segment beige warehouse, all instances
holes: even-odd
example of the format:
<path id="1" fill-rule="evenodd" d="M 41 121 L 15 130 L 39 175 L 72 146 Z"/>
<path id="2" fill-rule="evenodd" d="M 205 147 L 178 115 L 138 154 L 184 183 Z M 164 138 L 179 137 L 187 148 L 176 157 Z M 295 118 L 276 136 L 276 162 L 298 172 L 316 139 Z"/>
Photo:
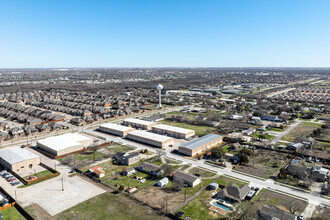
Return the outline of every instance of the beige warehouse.
<path id="1" fill-rule="evenodd" d="M 9 170 L 16 172 L 23 170 L 31 169 L 35 167 L 40 164 L 41 160 L 40 161 L 40 157 L 25 149 L 16 147 L 12 147 L 14 148 L 8 148 L 1 150 L 0 151 L 0 164 L 1 164 Z"/>
<path id="2" fill-rule="evenodd" d="M 163 147 L 167 147 L 174 144 L 174 140 L 173 138 L 157 134 L 152 133 L 145 131 L 136 130 L 136 131 L 129 132 L 127 135 L 127 138 L 132 140 L 144 143 L 150 145 L 155 146 L 161 148 Z"/>
<path id="3" fill-rule="evenodd" d="M 99 130 L 103 132 L 116 135 L 121 137 L 125 137 L 127 134 L 128 133 L 135 130 L 134 128 L 120 125 L 112 123 L 107 123 L 99 126 Z"/>
<path id="4" fill-rule="evenodd" d="M 70 134 L 66 134 L 47 138 L 37 141 L 37 147 L 44 151 L 45 151 L 55 156 L 59 156 L 71 153 L 77 151 L 81 150 L 93 144 L 93 139 L 83 135 L 74 133 L 68 133 Z"/>
<path id="5" fill-rule="evenodd" d="M 200 154 L 204 152 L 221 143 L 222 143 L 222 137 L 221 135 L 213 134 L 209 134 L 202 137 L 189 142 L 180 146 L 179 147 L 179 153 L 184 154 L 190 156 L 195 156 Z"/>
<path id="6" fill-rule="evenodd" d="M 154 122 L 147 121 L 138 119 L 130 118 L 126 119 L 124 119 L 123 124 L 123 125 L 127 126 L 131 126 L 133 127 L 142 129 L 147 130 L 151 130 L 151 128 L 155 125 L 157 124 Z"/>
<path id="7" fill-rule="evenodd" d="M 159 134 L 165 134 L 172 137 L 176 138 L 185 139 L 191 137 L 195 135 L 195 131 L 194 130 L 186 129 L 178 127 L 167 125 L 161 124 L 157 124 L 159 125 L 155 125 L 152 127 L 152 131 Z"/>

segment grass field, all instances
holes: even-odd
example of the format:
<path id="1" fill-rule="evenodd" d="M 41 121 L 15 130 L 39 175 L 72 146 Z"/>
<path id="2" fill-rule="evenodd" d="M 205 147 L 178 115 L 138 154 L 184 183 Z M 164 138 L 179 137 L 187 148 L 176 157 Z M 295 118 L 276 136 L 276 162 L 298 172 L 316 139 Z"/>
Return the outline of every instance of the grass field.
<path id="1" fill-rule="evenodd" d="M 179 127 L 189 129 L 195 130 L 195 134 L 199 136 L 203 136 L 210 133 L 214 132 L 216 130 L 215 128 L 206 126 L 192 125 L 184 123 L 177 122 L 173 121 L 166 120 L 162 120 L 161 123 L 165 124 Z"/>
<path id="2" fill-rule="evenodd" d="M 25 217 L 22 216 L 15 207 L 11 207 L 6 209 L 2 211 L 1 212 L 2 216 L 3 214 L 3 219 L 5 220 L 9 219 L 7 220 L 25 220 Z"/>
<path id="3" fill-rule="evenodd" d="M 272 140 L 270 139 L 274 138 L 274 136 L 269 134 L 265 133 L 265 139 L 268 140 Z M 260 134 L 262 133 L 259 132 L 257 132 L 252 135 L 252 136 L 258 139 L 260 138 Z"/>
<path id="4" fill-rule="evenodd" d="M 39 178 L 43 178 L 49 176 L 53 174 L 54 173 L 49 170 L 45 170 L 43 171 L 35 174 L 35 176 L 37 176 Z"/>
<path id="5" fill-rule="evenodd" d="M 302 122 L 291 131 L 280 140 L 286 141 L 290 141 L 293 142 L 298 136 L 303 134 L 305 136 L 310 136 L 314 130 L 321 127 L 322 125 L 322 124 L 310 122 Z"/>
<path id="6" fill-rule="evenodd" d="M 88 200 L 73 207 L 55 216 L 55 219 L 62 220 L 81 220 L 79 219 L 87 220 L 92 219 L 96 220 L 111 219 L 124 219 L 147 220 L 152 220 L 157 219 L 162 220 L 167 218 L 160 215 L 146 206 L 141 205 L 134 201 L 128 198 L 122 194 L 113 194 L 108 192 Z"/>
<path id="7" fill-rule="evenodd" d="M 189 172 L 193 174 L 197 173 L 202 177 L 211 177 L 216 175 L 216 173 L 214 172 L 206 171 L 205 169 L 201 169 L 197 167 L 195 167 L 189 170 Z"/>

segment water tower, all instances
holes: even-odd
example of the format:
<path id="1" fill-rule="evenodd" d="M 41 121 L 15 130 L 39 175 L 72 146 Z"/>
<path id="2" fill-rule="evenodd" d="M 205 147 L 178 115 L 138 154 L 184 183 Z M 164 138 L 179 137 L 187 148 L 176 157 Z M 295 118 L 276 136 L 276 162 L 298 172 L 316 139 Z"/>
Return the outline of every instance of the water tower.
<path id="1" fill-rule="evenodd" d="M 159 92 L 159 106 L 157 107 L 161 108 L 162 107 L 161 104 L 161 92 L 163 88 L 164 87 L 160 84 L 158 84 L 157 87 L 156 87 Z"/>

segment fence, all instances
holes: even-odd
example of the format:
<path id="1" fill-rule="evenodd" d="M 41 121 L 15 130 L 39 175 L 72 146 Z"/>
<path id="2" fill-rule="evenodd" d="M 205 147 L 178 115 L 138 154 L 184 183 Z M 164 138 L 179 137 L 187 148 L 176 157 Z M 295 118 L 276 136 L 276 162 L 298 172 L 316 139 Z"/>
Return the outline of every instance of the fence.
<path id="1" fill-rule="evenodd" d="M 188 198 L 185 202 L 182 203 L 171 211 L 170 213 L 172 213 L 172 214 L 183 207 L 184 206 L 199 195 L 207 188 L 205 186 L 204 188 L 192 196 Z"/>

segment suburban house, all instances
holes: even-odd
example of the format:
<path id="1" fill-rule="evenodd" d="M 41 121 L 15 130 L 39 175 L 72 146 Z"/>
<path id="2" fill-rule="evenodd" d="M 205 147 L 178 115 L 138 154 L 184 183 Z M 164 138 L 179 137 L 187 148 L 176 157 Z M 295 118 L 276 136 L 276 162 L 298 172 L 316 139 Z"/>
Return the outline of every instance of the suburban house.
<path id="1" fill-rule="evenodd" d="M 140 164 L 135 168 L 139 171 L 150 174 L 155 176 L 159 176 L 162 172 L 161 167 L 151 163 L 145 162 L 144 162 Z"/>
<path id="2" fill-rule="evenodd" d="M 225 200 L 232 202 L 240 202 L 244 200 L 246 195 L 250 192 L 250 187 L 246 184 L 239 187 L 233 182 L 232 182 L 217 193 L 217 198 Z"/>
<path id="3" fill-rule="evenodd" d="M 280 209 L 275 206 L 269 205 L 265 205 L 259 210 L 258 211 L 259 219 L 264 220 L 273 220 L 277 219 L 286 220 L 297 220 L 297 216 L 294 215 L 290 213 L 284 211 Z"/>
<path id="4" fill-rule="evenodd" d="M 123 172 L 124 177 L 125 176 L 130 176 L 136 173 L 136 170 L 134 168 L 130 168 L 126 170 Z"/>
<path id="5" fill-rule="evenodd" d="M 289 150 L 296 151 L 304 147 L 304 144 L 300 143 L 292 143 L 285 149 Z"/>
<path id="6" fill-rule="evenodd" d="M 116 160 L 118 164 L 123 165 L 130 165 L 139 162 L 140 158 L 140 157 L 138 152 L 126 153 L 122 152 L 118 152 L 115 156 L 115 160 Z"/>
<path id="7" fill-rule="evenodd" d="M 189 185 L 187 186 L 193 187 L 201 183 L 201 178 L 200 178 L 189 173 L 182 172 L 180 171 L 175 171 L 173 175 L 173 180 L 179 181 L 184 182 L 182 183 Z"/>
<path id="8" fill-rule="evenodd" d="M 316 181 L 323 182 L 327 179 L 328 179 L 329 170 L 325 168 L 324 168 L 321 166 L 314 166 L 309 170 L 311 170 L 311 174 L 312 178 L 314 178 Z"/>
<path id="9" fill-rule="evenodd" d="M 166 177 L 162 179 L 157 182 L 157 186 L 162 187 L 168 184 L 169 183 L 169 179 Z"/>
<path id="10" fill-rule="evenodd" d="M 94 175 L 98 178 L 101 178 L 105 176 L 105 172 L 98 166 L 91 168 L 87 171 L 90 171 L 88 172 Z"/>

